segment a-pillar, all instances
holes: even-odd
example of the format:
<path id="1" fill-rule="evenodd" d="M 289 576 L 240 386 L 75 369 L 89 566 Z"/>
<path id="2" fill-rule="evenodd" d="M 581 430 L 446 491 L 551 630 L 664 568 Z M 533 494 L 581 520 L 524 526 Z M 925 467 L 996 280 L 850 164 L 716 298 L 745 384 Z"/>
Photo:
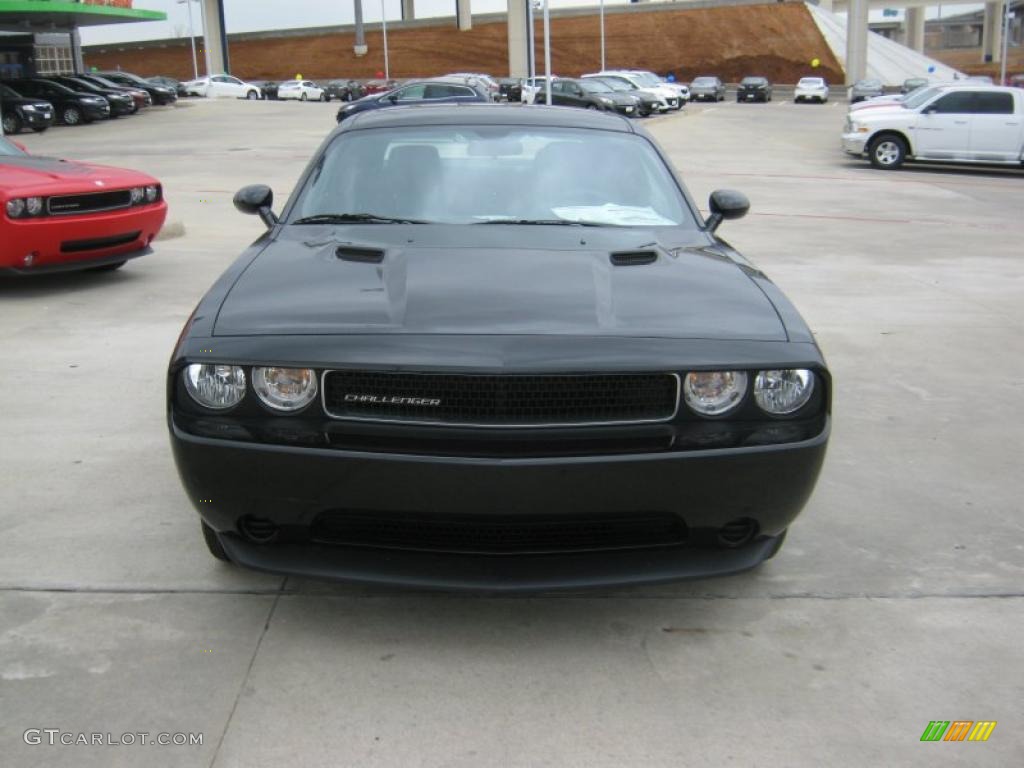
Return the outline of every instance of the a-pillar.
<path id="1" fill-rule="evenodd" d="M 415 7 L 414 0 L 402 0 L 401 5 L 402 19 L 406 21 L 415 19 Z"/>
<path id="2" fill-rule="evenodd" d="M 204 36 L 203 45 L 207 75 L 215 75 L 230 72 L 224 15 L 223 0 L 202 0 L 202 9 Z"/>
<path id="3" fill-rule="evenodd" d="M 924 53 L 925 35 L 925 7 L 908 7 L 905 12 L 905 26 L 906 38 L 905 43 L 907 47 L 920 53 Z"/>
<path id="4" fill-rule="evenodd" d="M 456 5 L 457 25 L 460 32 L 472 29 L 471 5 L 471 0 L 456 0 Z"/>
<path id="5" fill-rule="evenodd" d="M 982 46 L 983 62 L 1001 62 L 1002 44 L 1003 15 L 1006 9 L 1002 2 L 991 2 L 985 4 L 982 37 Z"/>
<path id="6" fill-rule="evenodd" d="M 869 4 L 868 0 L 850 0 L 848 7 L 847 20 L 846 71 L 846 85 L 852 85 L 866 77 L 867 69 L 867 50 L 868 12 Z"/>
<path id="7" fill-rule="evenodd" d="M 508 0 L 507 30 L 508 46 L 509 76 L 516 78 L 529 76 L 529 66 L 528 49 L 529 45 L 528 28 L 528 4 L 531 0 Z"/>

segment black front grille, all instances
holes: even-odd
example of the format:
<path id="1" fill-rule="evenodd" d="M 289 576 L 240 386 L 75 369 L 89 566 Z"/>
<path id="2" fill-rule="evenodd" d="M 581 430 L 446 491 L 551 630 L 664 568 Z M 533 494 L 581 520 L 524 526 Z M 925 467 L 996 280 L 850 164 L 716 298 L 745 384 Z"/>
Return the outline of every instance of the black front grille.
<path id="1" fill-rule="evenodd" d="M 679 380 L 675 374 L 494 375 L 434 374 L 352 371 L 328 371 L 324 377 L 323 395 L 325 408 L 332 417 L 390 421 L 485 426 L 540 426 L 651 422 L 672 419 L 677 409 Z"/>
<path id="2" fill-rule="evenodd" d="M 48 212 L 52 215 L 68 215 L 128 208 L 131 204 L 130 190 L 118 190 L 74 195 L 50 197 L 48 201 Z"/>
<path id="3" fill-rule="evenodd" d="M 61 243 L 61 251 L 67 253 L 82 252 L 92 250 L 116 247 L 134 242 L 140 237 L 142 231 L 135 231 L 124 234 L 101 238 L 83 240 L 65 241 Z"/>
<path id="4" fill-rule="evenodd" d="M 686 526 L 679 517 L 662 513 L 644 513 L 616 516 L 562 517 L 555 518 L 423 516 L 403 513 L 356 511 L 329 511 L 318 516 L 311 530 L 311 539 L 326 544 L 375 548 L 474 554 L 531 554 L 629 549 L 679 545 L 686 541 Z"/>

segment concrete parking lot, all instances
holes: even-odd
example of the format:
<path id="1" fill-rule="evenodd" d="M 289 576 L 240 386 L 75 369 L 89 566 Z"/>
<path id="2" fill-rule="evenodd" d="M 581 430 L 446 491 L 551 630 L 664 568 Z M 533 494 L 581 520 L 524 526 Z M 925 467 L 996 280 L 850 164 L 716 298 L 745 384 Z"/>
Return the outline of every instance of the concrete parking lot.
<path id="1" fill-rule="evenodd" d="M 912 167 L 884 174 L 838 151 L 845 105 L 797 106 L 782 98 L 768 105 L 709 104 L 647 121 L 703 205 L 712 189 L 731 186 L 750 195 L 752 214 L 719 230 L 784 289 L 814 329 L 835 375 L 834 432 L 821 482 L 778 557 L 756 570 L 734 577 L 653 587 L 515 598 L 409 593 L 281 578 L 238 570 L 210 558 L 171 461 L 163 412 L 165 365 L 180 328 L 203 292 L 263 225 L 232 210 L 231 194 L 246 183 L 269 182 L 283 201 L 311 153 L 331 128 L 337 105 L 194 101 L 111 123 L 17 137 L 32 151 L 136 168 L 161 177 L 171 209 L 167 240 L 119 272 L 0 282 L 0 757 L 3 766 L 582 766 L 1011 766 L 1024 762 L 1024 513 L 1020 481 L 1024 418 L 1024 171 Z M 63 733 L 202 733 L 202 745 L 52 746 L 25 744 L 26 729 L 58 729 Z M 998 720 L 988 743 L 920 743 L 930 720 Z"/>

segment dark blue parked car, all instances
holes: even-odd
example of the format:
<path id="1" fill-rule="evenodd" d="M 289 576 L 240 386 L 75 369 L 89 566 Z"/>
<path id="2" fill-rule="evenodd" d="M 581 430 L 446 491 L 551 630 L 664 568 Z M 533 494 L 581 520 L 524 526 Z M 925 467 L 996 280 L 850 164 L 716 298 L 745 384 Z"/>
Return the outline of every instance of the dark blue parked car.
<path id="1" fill-rule="evenodd" d="M 444 78 L 407 83 L 383 94 L 372 94 L 341 107 L 336 115 L 339 122 L 360 112 L 395 106 L 418 104 L 428 104 L 490 102 L 491 98 L 484 85 L 468 79 L 456 78 Z"/>

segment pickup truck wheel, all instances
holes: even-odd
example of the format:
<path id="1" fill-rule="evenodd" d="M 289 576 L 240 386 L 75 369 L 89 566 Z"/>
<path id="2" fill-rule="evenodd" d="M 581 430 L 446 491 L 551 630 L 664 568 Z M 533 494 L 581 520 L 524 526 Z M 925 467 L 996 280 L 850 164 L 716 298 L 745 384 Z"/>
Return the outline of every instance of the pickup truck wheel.
<path id="1" fill-rule="evenodd" d="M 228 554 L 219 540 L 215 531 L 208 525 L 204 522 L 201 522 L 202 532 L 204 540 L 211 555 L 217 559 L 226 562 L 231 562 Z"/>
<path id="2" fill-rule="evenodd" d="M 868 153 L 871 164 L 876 168 L 886 170 L 898 169 L 904 162 L 907 152 L 906 142 L 901 138 L 894 135 L 883 135 L 873 140 L 869 147 Z"/>

